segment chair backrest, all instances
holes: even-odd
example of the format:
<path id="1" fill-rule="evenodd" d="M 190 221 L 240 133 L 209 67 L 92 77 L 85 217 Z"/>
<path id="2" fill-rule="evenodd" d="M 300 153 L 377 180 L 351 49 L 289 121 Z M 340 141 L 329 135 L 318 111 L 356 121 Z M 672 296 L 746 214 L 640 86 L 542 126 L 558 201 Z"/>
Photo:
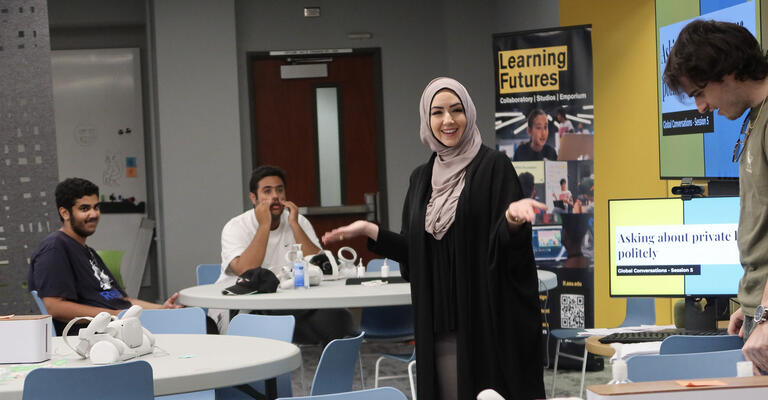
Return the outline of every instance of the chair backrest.
<path id="1" fill-rule="evenodd" d="M 248 336 L 278 340 L 288 342 L 292 342 L 294 333 L 295 323 L 295 317 L 291 315 L 268 315 L 246 314 L 238 314 L 231 321 L 226 335 Z M 291 374 L 287 373 L 277 377 L 277 396 L 288 397 L 292 396 Z M 218 397 L 229 398 L 229 394 L 237 390 L 230 388 L 218 390 L 219 394 Z M 253 388 L 262 393 L 265 393 L 263 381 L 249 383 Z M 233 396 L 240 394 L 236 392 Z"/>
<path id="2" fill-rule="evenodd" d="M 413 309 L 411 305 L 403 305 L 401 306 L 367 307 L 362 310 L 360 324 L 360 329 L 366 332 L 366 338 L 380 339 L 385 338 L 401 338 L 408 339 L 414 335 L 414 330 Z"/>
<path id="3" fill-rule="evenodd" d="M 317 367 L 310 392 L 310 396 L 346 392 L 351 392 L 357 359 L 358 359 L 360 346 L 365 332 L 353 338 L 335 339 L 328 344 L 323 351 Z"/>
<path id="4" fill-rule="evenodd" d="M 369 307 L 363 308 L 361 315 L 360 329 L 366 332 L 366 338 L 401 338 L 412 337 L 414 333 L 413 310 L 412 305 L 405 305 L 401 306 Z M 367 266 L 367 271 L 380 271 L 385 259 L 371 259 Z M 399 271 L 400 267 L 398 262 L 388 259 L 387 264 L 391 271 Z"/>
<path id="5" fill-rule="evenodd" d="M 695 353 L 730 350 L 741 349 L 744 344 L 744 339 L 736 335 L 699 336 L 681 335 L 675 335 L 667 337 L 661 344 L 660 354 L 676 354 Z"/>
<path id="6" fill-rule="evenodd" d="M 211 284 L 216 282 L 220 276 L 221 270 L 221 264 L 201 264 L 196 267 L 196 273 L 197 285 Z"/>
<path id="7" fill-rule="evenodd" d="M 30 293 L 32 296 L 38 308 L 41 315 L 49 315 L 46 308 L 44 303 L 40 297 L 39 296 L 37 291 L 35 290 L 31 290 Z M 55 327 L 52 322 L 51 327 L 52 337 L 53 337 L 57 336 L 56 332 Z"/>
<path id="8" fill-rule="evenodd" d="M 142 326 L 154 334 L 206 334 L 206 317 L 204 311 L 198 307 L 185 307 L 187 308 L 169 309 L 147 309 L 143 310 L 139 318 L 141 322 Z M 119 317 L 122 317 L 126 310 L 120 312 Z"/>
<path id="9" fill-rule="evenodd" d="M 366 271 L 371 272 L 376 272 L 380 271 L 385 259 L 378 258 L 376 259 L 372 259 L 367 263 Z M 390 271 L 400 271 L 400 265 L 398 262 L 391 259 L 387 259 L 387 264 Z"/>
<path id="10" fill-rule="evenodd" d="M 639 355 L 631 357 L 627 360 L 628 375 L 629 381 L 638 382 L 664 380 L 732 377 L 737 376 L 737 370 L 736 363 L 745 359 L 742 350 L 715 351 L 711 352 L 679 354 Z"/>
<path id="11" fill-rule="evenodd" d="M 40 368 L 30 371 L 24 380 L 23 400 L 57 399 L 98 400 L 107 398 L 117 400 L 152 400 L 154 396 L 152 367 L 145 360 L 135 361 L 99 366 L 64 368 Z"/>
<path id="12" fill-rule="evenodd" d="M 227 333 L 229 335 L 246 336 L 273 339 L 292 343 L 295 325 L 295 317 L 291 315 L 268 315 L 246 314 L 238 314 L 231 320 Z"/>
<path id="13" fill-rule="evenodd" d="M 391 387 L 379 387 L 379 388 L 348 392 L 329 394 L 316 396 L 298 397 L 293 397 L 289 399 L 291 400 L 364 400 L 406 400 L 407 398 L 403 393 L 396 389 Z M 277 400 L 289 400 L 288 398 L 281 398 Z"/>
<path id="14" fill-rule="evenodd" d="M 646 297 L 628 297 L 626 305 L 626 315 L 624 320 L 620 326 L 654 325 L 656 323 L 655 300 L 654 298 Z"/>

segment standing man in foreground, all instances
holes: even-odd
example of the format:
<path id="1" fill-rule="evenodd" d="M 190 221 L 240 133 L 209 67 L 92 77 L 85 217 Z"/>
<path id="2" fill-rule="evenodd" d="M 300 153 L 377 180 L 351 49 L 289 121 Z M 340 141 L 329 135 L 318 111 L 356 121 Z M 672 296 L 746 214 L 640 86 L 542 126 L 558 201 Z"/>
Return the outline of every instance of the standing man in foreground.
<path id="1" fill-rule="evenodd" d="M 728 330 L 730 334 L 738 334 L 746 339 L 743 351 L 746 359 L 753 362 L 756 370 L 768 371 L 768 291 L 766 280 L 768 275 L 768 146 L 766 142 L 768 111 L 764 111 L 768 89 L 768 60 L 756 39 L 748 30 L 737 24 L 723 22 L 694 20 L 683 29 L 669 54 L 664 74 L 664 81 L 673 92 L 683 92 L 695 100 L 699 112 L 715 111 L 733 121 L 749 110 L 741 134 L 734 150 L 733 161 L 739 163 L 739 181 L 741 206 L 738 233 L 738 245 L 744 273 L 739 285 L 738 298 L 741 306 L 731 317 Z"/>
<path id="2" fill-rule="evenodd" d="M 29 290 L 37 290 L 47 310 L 51 314 L 57 333 L 61 335 L 66 324 L 73 318 L 84 316 L 94 317 L 99 313 L 105 311 L 115 315 L 133 305 L 138 305 L 145 309 L 172 308 L 181 308 L 175 302 L 179 293 L 175 293 L 161 305 L 129 297 L 119 285 L 96 251 L 86 244 L 86 239 L 95 232 L 100 216 L 98 187 L 89 181 L 78 178 L 69 178 L 58 184 L 55 191 L 55 197 L 59 215 L 63 223 L 62 227 L 45 238 L 31 257 L 28 284 Z M 76 334 L 78 329 L 72 329 L 71 333 Z"/>

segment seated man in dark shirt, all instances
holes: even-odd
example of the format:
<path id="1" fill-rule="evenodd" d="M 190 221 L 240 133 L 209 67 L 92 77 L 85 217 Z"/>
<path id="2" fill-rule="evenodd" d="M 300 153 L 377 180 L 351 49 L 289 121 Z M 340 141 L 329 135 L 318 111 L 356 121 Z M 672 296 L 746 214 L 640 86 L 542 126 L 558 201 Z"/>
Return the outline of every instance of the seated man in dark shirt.
<path id="1" fill-rule="evenodd" d="M 527 131 L 531 139 L 530 142 L 522 144 L 518 146 L 513 157 L 513 161 L 524 161 L 557 160 L 557 154 L 554 148 L 547 144 L 549 132 L 549 125 L 546 113 L 542 110 L 537 108 L 530 112 L 527 119 Z"/>
<path id="2" fill-rule="evenodd" d="M 100 215 L 98 186 L 88 181 L 78 178 L 69 178 L 58 184 L 55 193 L 56 203 L 63 226 L 58 230 L 48 235 L 40 244 L 31 258 L 28 280 L 29 290 L 37 290 L 47 310 L 51 314 L 57 332 L 61 335 L 66 324 L 75 317 L 87 316 L 94 317 L 99 313 L 105 311 L 115 315 L 133 305 L 139 305 L 145 309 L 172 308 L 183 307 L 174 303 L 179 293 L 175 293 L 161 305 L 128 297 L 94 249 L 86 245 L 86 238 L 95 232 Z M 76 334 L 79 329 L 71 329 L 70 334 Z"/>

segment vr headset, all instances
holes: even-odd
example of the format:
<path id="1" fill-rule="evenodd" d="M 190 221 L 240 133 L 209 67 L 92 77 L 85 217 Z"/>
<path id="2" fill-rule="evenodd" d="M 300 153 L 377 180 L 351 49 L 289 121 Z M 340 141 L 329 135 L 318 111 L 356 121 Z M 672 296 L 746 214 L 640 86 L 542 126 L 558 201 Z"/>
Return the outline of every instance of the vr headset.
<path id="1" fill-rule="evenodd" d="M 339 270 L 337 263 L 332 254 L 329 250 L 323 250 L 322 252 L 312 256 L 307 260 L 309 263 L 315 265 L 319 267 L 323 273 L 322 280 L 335 280 L 340 279 Z"/>

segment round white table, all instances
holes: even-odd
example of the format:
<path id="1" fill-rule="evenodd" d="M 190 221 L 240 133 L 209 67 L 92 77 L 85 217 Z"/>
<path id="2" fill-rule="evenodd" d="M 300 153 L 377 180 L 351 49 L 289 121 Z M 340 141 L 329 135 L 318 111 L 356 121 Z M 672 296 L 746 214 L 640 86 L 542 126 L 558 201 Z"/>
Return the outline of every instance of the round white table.
<path id="1" fill-rule="evenodd" d="M 160 334 L 155 335 L 156 341 L 154 353 L 133 359 L 146 361 L 152 366 L 154 382 L 154 392 L 156 396 L 189 392 L 240 385 L 255 381 L 271 379 L 300 367 L 301 359 L 299 348 L 291 343 L 262 338 L 222 335 Z M 5 368 L 7 372 L 5 377 L 0 378 L 0 399 L 22 399 L 24 380 L 28 371 L 25 367 L 34 366 L 79 367 L 92 365 L 88 359 L 82 359 L 66 346 L 61 337 L 53 337 L 52 342 L 53 349 L 51 360 L 37 364 L 2 364 L 0 368 Z M 73 337 L 70 341 L 73 345 L 77 343 L 77 338 Z"/>
<path id="2" fill-rule="evenodd" d="M 331 281 L 322 281 L 319 286 L 313 286 L 307 289 L 297 289 L 279 290 L 275 293 L 266 293 L 250 295 L 223 295 L 222 291 L 230 284 L 212 284 L 189 287 L 180 291 L 177 302 L 183 305 L 217 309 L 270 310 L 345 308 L 404 305 L 411 304 L 410 283 L 391 283 L 379 286 L 347 285 L 345 279 Z M 557 279 L 554 273 L 542 270 L 537 270 L 539 277 L 539 292 L 557 287 Z M 377 273 L 366 273 L 366 277 L 375 277 Z M 389 276 L 400 276 L 397 272 Z"/>
<path id="3" fill-rule="evenodd" d="M 313 286 L 307 289 L 299 289 L 279 290 L 275 293 L 266 293 L 250 295 L 223 295 L 222 291 L 230 284 L 213 284 L 196 286 L 180 290 L 177 302 L 184 305 L 220 309 L 274 310 L 339 308 L 404 305 L 411 304 L 410 287 L 409 283 L 391 283 L 378 286 L 346 285 L 344 280 L 324 281 L 318 286 Z"/>

